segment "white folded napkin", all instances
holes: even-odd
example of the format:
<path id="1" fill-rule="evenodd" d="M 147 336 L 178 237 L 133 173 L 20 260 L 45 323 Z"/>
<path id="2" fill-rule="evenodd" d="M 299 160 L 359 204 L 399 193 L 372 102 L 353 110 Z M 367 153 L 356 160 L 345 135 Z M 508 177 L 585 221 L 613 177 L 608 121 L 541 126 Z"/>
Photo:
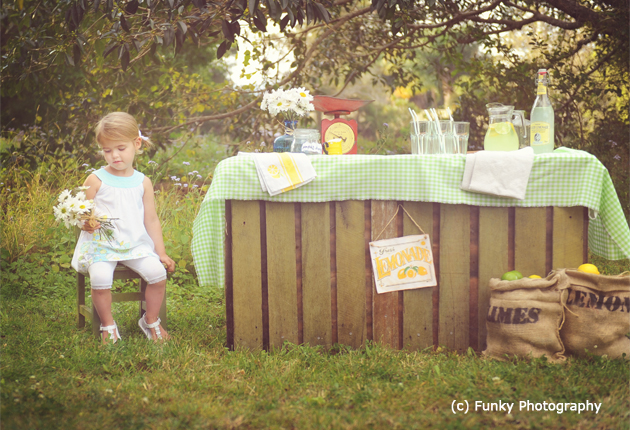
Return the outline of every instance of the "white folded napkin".
<path id="1" fill-rule="evenodd" d="M 481 193 L 513 198 L 521 200 L 525 198 L 527 186 L 535 155 L 531 146 L 515 151 L 483 151 L 466 155 L 466 163 L 461 188 L 466 191 Z"/>
<path id="2" fill-rule="evenodd" d="M 302 153 L 245 153 L 239 152 L 239 155 L 249 155 L 253 157 L 262 190 L 269 193 L 272 196 L 297 188 L 310 182 L 316 178 L 316 173 L 307 155 Z"/>

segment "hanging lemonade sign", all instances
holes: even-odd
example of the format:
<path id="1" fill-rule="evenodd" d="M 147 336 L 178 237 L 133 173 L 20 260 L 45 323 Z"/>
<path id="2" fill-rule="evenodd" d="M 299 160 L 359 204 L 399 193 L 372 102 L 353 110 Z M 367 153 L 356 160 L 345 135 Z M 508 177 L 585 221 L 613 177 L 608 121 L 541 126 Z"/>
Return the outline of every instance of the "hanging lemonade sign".
<path id="1" fill-rule="evenodd" d="M 377 293 L 381 293 L 436 286 L 437 284 L 429 235 L 414 235 L 370 242 L 370 252 Z"/>

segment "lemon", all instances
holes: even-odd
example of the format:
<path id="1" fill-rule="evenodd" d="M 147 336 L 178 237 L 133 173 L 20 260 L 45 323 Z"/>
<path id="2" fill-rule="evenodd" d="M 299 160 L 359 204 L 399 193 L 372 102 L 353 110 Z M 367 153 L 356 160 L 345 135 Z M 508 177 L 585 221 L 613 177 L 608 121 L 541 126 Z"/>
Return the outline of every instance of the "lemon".
<path id="1" fill-rule="evenodd" d="M 600 274 L 599 270 L 598 269 L 595 265 L 591 264 L 583 264 L 578 267 L 578 271 L 594 274 Z"/>
<path id="2" fill-rule="evenodd" d="M 512 123 L 508 122 L 502 122 L 498 123 L 492 125 L 495 127 L 493 127 L 497 134 L 506 134 L 510 133 L 512 126 L 513 128 Z"/>
<path id="3" fill-rule="evenodd" d="M 543 279 L 540 276 L 536 275 L 530 275 L 529 278 L 534 279 Z"/>
<path id="4" fill-rule="evenodd" d="M 503 274 L 501 278 L 501 280 L 511 281 L 516 280 L 523 278 L 523 275 L 519 272 L 515 270 L 511 271 L 509 271 Z"/>

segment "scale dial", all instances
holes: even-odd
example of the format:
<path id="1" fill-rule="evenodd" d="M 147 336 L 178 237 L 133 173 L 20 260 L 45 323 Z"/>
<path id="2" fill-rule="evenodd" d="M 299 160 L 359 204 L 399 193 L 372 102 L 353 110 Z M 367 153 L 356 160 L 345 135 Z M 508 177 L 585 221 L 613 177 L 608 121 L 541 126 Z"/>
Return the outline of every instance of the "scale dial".
<path id="1" fill-rule="evenodd" d="M 326 130 L 324 134 L 324 143 L 335 138 L 340 138 L 342 141 L 342 153 L 348 153 L 352 149 L 355 144 L 355 132 L 351 126 L 344 122 L 335 122 L 329 126 Z"/>

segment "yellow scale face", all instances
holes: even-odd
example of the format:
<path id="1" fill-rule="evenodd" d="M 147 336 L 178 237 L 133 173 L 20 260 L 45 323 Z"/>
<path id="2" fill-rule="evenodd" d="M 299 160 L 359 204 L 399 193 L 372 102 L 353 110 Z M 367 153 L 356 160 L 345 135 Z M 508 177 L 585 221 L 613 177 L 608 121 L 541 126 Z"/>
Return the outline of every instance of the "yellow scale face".
<path id="1" fill-rule="evenodd" d="M 325 132 L 324 141 L 328 141 L 335 138 L 339 138 L 342 139 L 342 153 L 346 153 L 351 150 L 355 143 L 355 138 L 354 133 L 351 127 L 344 123 L 337 122 L 331 125 Z"/>

